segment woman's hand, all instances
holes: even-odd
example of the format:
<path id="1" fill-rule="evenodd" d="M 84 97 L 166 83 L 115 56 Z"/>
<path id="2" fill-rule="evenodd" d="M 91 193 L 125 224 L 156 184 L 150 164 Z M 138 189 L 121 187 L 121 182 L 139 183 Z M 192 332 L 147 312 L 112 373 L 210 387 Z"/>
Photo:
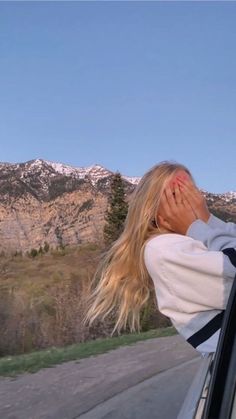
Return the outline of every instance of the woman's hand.
<path id="1" fill-rule="evenodd" d="M 192 223 L 197 218 L 193 209 L 189 202 L 186 198 L 186 194 L 182 193 L 179 185 L 175 182 L 173 182 L 172 186 L 167 186 L 162 196 L 158 212 L 158 223 L 160 228 L 164 228 L 166 230 L 185 235 L 189 227 Z"/>
<path id="2" fill-rule="evenodd" d="M 178 182 L 182 194 L 192 208 L 195 214 L 197 219 L 201 219 L 202 221 L 207 222 L 210 216 L 210 213 L 204 196 L 198 188 L 191 181 L 187 179 L 183 179 L 182 177 L 177 177 L 176 180 Z"/>

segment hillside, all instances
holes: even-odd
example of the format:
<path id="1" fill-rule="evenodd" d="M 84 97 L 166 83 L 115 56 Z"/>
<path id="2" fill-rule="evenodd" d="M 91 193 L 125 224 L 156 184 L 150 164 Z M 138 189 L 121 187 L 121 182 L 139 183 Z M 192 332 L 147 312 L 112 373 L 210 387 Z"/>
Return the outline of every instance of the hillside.
<path id="1" fill-rule="evenodd" d="M 98 246 L 90 244 L 85 246 L 68 246 L 64 249 L 51 250 L 34 258 L 26 257 L 21 255 L 5 257 L 0 257 L 0 335 L 5 337 L 0 340 L 0 355 L 22 353 L 37 349 L 55 346 L 62 346 L 76 342 L 81 342 L 99 337 L 109 336 L 114 326 L 114 315 L 110 314 L 104 321 L 98 320 L 90 327 L 82 325 L 82 320 L 86 311 L 86 297 L 90 292 L 92 278 L 102 256 L 102 251 Z M 142 329 L 163 327 L 170 324 L 169 320 L 158 312 L 156 302 L 153 294 L 149 305 L 142 318 Z"/>

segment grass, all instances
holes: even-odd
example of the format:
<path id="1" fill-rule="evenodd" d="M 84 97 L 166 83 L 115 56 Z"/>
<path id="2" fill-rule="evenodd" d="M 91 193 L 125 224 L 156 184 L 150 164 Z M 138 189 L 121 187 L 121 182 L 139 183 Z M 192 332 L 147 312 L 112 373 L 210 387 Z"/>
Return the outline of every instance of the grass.
<path id="1" fill-rule="evenodd" d="M 1 274 L 0 281 L 0 290 L 9 290 L 16 289 L 24 290 L 30 294 L 31 287 L 38 289 L 43 289 L 49 285 L 53 285 L 54 283 L 63 282 L 66 278 L 69 279 L 73 276 L 80 277 L 84 277 L 86 272 L 92 276 L 96 269 L 102 250 L 94 244 L 90 243 L 90 244 L 78 246 L 67 246 L 63 251 L 52 249 L 47 253 L 42 255 L 39 255 L 34 258 L 19 255 L 14 257 L 8 256 L 0 257 L 0 270 Z"/>
<path id="2" fill-rule="evenodd" d="M 10 356 L 6 356 L 0 359 L 0 376 L 9 376 L 14 377 L 22 373 L 28 372 L 33 373 L 43 368 L 47 368 L 63 362 L 81 359 L 87 357 L 104 353 L 110 350 L 115 349 L 121 346 L 125 346 L 130 345 L 136 342 L 153 338 L 169 336 L 176 334 L 176 330 L 172 327 L 166 327 L 168 328 L 150 330 L 146 332 L 128 334 L 117 337 L 100 338 L 95 340 L 89 341 L 60 348 L 55 347 L 45 350 L 35 351 L 28 354 Z"/>

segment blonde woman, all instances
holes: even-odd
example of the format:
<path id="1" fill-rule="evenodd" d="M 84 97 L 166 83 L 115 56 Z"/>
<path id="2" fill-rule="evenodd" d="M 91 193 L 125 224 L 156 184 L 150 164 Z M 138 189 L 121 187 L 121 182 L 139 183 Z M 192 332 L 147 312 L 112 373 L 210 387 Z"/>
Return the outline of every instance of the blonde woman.
<path id="1" fill-rule="evenodd" d="M 235 225 L 227 225 L 209 213 L 205 200 L 196 186 L 189 170 L 183 165 L 170 162 L 162 162 L 152 168 L 144 175 L 133 193 L 123 231 L 107 253 L 94 278 L 94 288 L 88 302 L 88 309 L 85 320 L 90 326 L 97 317 L 103 319 L 114 310 L 118 313 L 112 335 L 116 330 L 119 332 L 129 326 L 130 331 L 140 331 L 140 311 L 148 303 L 150 291 L 154 288 L 159 310 L 170 319 L 177 330 L 190 344 L 200 352 L 205 354 L 216 350 L 221 324 L 236 271 L 234 261 L 236 244 Z M 223 236 L 223 240 L 219 240 L 219 236 Z"/>

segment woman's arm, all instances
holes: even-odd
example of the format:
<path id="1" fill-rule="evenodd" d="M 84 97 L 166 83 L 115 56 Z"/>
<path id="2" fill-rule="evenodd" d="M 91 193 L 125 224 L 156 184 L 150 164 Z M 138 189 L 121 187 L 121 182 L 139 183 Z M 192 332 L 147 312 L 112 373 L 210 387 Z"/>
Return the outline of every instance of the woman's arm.
<path id="1" fill-rule="evenodd" d="M 235 229 L 230 229 L 225 228 L 225 231 L 222 227 L 220 228 L 212 228 L 206 223 L 201 220 L 195 220 L 189 227 L 186 233 L 186 235 L 193 238 L 193 239 L 201 241 L 209 250 L 214 250 L 219 251 L 224 249 L 231 248 L 236 249 L 236 233 Z"/>
<path id="2" fill-rule="evenodd" d="M 228 298 L 236 272 L 236 268 L 231 262 L 228 256 L 219 251 L 209 251 L 204 244 L 189 237 L 173 234 L 163 235 L 153 239 L 146 245 L 145 258 L 146 265 L 152 278 L 157 278 L 157 288 L 162 287 L 169 290 L 175 299 L 175 303 L 180 303 L 184 310 L 194 313 L 211 309 L 224 309 L 227 304 Z"/>
<path id="3" fill-rule="evenodd" d="M 226 222 L 215 216 L 216 215 L 211 214 L 209 219 L 207 222 L 208 225 L 213 228 L 218 228 L 230 233 L 234 234 L 236 237 L 236 224 L 232 222 Z"/>

